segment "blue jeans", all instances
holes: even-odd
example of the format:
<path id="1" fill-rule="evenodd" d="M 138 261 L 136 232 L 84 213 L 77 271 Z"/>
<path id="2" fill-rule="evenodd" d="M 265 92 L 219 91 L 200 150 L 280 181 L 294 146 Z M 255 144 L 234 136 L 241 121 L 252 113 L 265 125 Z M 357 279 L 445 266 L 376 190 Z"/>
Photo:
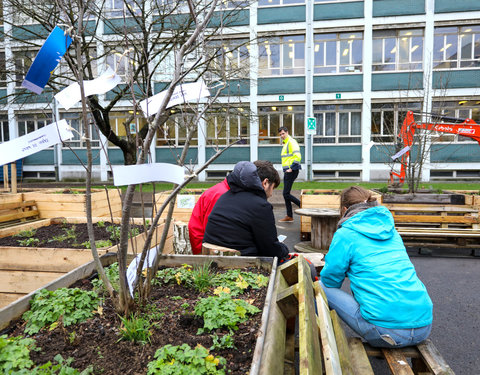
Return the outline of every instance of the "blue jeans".
<path id="1" fill-rule="evenodd" d="M 335 310 L 341 319 L 354 331 L 363 338 L 371 345 L 375 347 L 394 348 L 415 345 L 425 340 L 430 335 L 432 324 L 420 328 L 402 329 L 395 329 L 380 327 L 368 322 L 361 316 L 359 304 L 352 295 L 338 288 L 328 288 L 320 281 L 321 286 L 325 292 L 328 302 L 330 308 Z"/>

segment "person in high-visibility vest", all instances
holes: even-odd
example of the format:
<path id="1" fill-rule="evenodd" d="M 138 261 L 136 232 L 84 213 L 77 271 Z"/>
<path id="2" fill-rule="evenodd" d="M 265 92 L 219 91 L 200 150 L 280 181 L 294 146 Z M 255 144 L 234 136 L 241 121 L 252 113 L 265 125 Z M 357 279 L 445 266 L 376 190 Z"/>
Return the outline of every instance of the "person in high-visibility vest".
<path id="1" fill-rule="evenodd" d="M 279 127 L 279 133 L 283 146 L 281 154 L 282 163 L 282 167 L 284 174 L 284 181 L 283 196 L 285 201 L 286 211 L 286 216 L 278 221 L 282 222 L 293 222 L 292 202 L 300 207 L 300 200 L 291 194 L 291 189 L 294 182 L 298 175 L 301 168 L 301 154 L 299 146 L 296 140 L 289 136 L 287 127 Z"/>

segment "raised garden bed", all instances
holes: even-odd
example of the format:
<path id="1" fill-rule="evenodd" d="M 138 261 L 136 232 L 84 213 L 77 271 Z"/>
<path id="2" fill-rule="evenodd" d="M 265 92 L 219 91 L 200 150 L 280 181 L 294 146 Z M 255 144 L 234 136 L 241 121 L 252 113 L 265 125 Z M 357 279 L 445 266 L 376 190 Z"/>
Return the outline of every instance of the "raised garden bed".
<path id="1" fill-rule="evenodd" d="M 40 247 L 38 243 L 28 240 L 35 237 L 15 236 L 12 241 L 21 241 L 25 245 L 30 244 L 30 246 L 23 246 L 19 243 L 15 246 L 6 246 L 0 245 L 0 262 L 2 266 L 0 270 L 0 307 L 5 306 L 30 292 L 72 270 L 91 261 L 92 257 L 91 251 L 86 244 L 82 245 L 88 238 L 84 241 L 77 236 L 75 242 L 81 246 L 54 247 L 55 242 L 48 242 L 41 244 L 51 247 Z M 58 235 L 52 233 L 50 239 L 54 237 L 68 236 L 68 228 L 63 229 L 65 224 L 79 226 L 85 223 L 85 218 L 68 218 L 66 219 L 45 219 L 12 227 L 0 229 L 0 238 L 36 231 L 41 231 L 53 224 L 60 230 Z M 135 253 L 141 251 L 145 242 L 146 234 L 140 233 L 129 240 L 129 253 Z M 160 224 L 156 230 L 151 243 L 152 247 L 159 243 L 164 224 Z M 163 252 L 168 253 L 173 251 L 173 235 L 171 228 Z M 117 251 L 116 245 L 102 247 L 98 249 L 99 254 L 103 254 Z M 94 222 L 103 222 L 105 218 L 93 218 Z M 135 219 L 135 223 L 141 227 L 141 219 Z M 114 217 L 114 223 L 119 224 L 121 219 Z"/>
<path id="2" fill-rule="evenodd" d="M 123 321 L 114 310 L 108 298 L 94 311 L 93 316 L 86 321 L 69 325 L 65 314 L 59 323 L 50 324 L 36 333 L 30 322 L 26 325 L 23 320 L 17 321 L 29 307 L 32 294 L 0 311 L 0 328 L 11 337 L 25 336 L 25 329 L 42 351 L 29 353 L 32 362 L 27 369 L 52 361 L 55 365 L 54 357 L 59 354 L 74 361 L 68 366 L 82 370 L 91 365 L 96 373 L 109 374 L 146 374 L 148 366 L 162 353 L 170 352 L 163 364 L 167 368 L 180 367 L 182 360 L 181 355 L 173 356 L 174 347 L 189 345 L 197 361 L 210 367 L 211 373 L 247 374 L 255 375 L 259 373 L 259 363 L 264 347 L 264 334 L 267 328 L 271 296 L 273 288 L 273 276 L 277 262 L 267 258 L 192 256 L 164 256 L 161 260 L 162 267 L 177 267 L 173 270 L 165 269 L 147 304 L 135 312 L 135 319 L 144 319 L 146 330 L 129 330 L 126 325 L 134 320 Z M 66 275 L 45 287 L 48 291 L 73 285 L 90 290 L 92 277 L 88 278 L 94 269 L 93 264 L 88 264 Z M 185 285 L 186 280 L 199 280 L 187 274 L 200 270 L 213 261 L 212 272 L 218 272 L 217 283 L 202 291 Z M 130 332 L 141 332 L 147 336 L 139 335 L 136 342 L 126 340 Z M 105 265 L 115 261 L 115 257 L 107 256 L 101 260 Z M 223 314 L 218 318 L 210 314 L 216 309 Z M 226 269 L 238 269 L 229 273 L 230 277 L 225 278 Z M 233 309 L 225 308 L 233 303 L 241 307 Z M 194 373 L 190 368 L 181 373 Z M 28 320 L 33 322 L 33 316 L 25 316 Z M 168 274 L 172 282 L 165 283 Z M 206 307 L 207 303 L 217 307 Z M 197 334 L 199 328 L 204 330 Z"/>
<path id="3" fill-rule="evenodd" d="M 183 189 L 177 196 L 175 206 L 173 213 L 173 218 L 178 221 L 188 222 L 192 213 L 194 205 L 196 204 L 201 195 L 206 189 Z M 166 191 L 155 194 L 154 215 L 168 197 L 171 191 Z M 168 205 L 162 214 L 162 218 L 166 217 L 168 210 Z"/>
<path id="4" fill-rule="evenodd" d="M 36 202 L 41 218 L 70 217 L 85 217 L 86 213 L 86 200 L 85 189 L 47 189 L 43 190 L 22 193 L 24 201 L 28 201 L 32 200 Z M 121 216 L 122 206 L 121 198 L 117 189 L 112 189 L 108 190 L 108 198 L 105 190 L 99 189 L 92 189 L 92 216 L 97 217 L 117 217 Z"/>

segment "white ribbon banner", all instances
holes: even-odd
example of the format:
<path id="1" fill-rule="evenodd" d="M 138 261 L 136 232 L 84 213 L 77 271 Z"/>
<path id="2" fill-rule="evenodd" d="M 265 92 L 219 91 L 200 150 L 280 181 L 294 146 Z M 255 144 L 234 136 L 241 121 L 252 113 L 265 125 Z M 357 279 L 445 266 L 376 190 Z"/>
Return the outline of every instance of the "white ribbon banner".
<path id="1" fill-rule="evenodd" d="M 88 96 L 98 94 L 103 94 L 113 89 L 121 82 L 121 79 L 109 66 L 106 71 L 100 76 L 94 80 L 84 81 L 84 86 L 85 96 Z M 67 110 L 81 100 L 80 84 L 77 81 L 55 95 L 55 99 L 59 102 L 61 106 Z"/>
<path id="2" fill-rule="evenodd" d="M 179 104 L 194 101 L 199 101 L 201 98 L 210 96 L 210 92 L 204 82 L 201 80 L 197 82 L 178 85 L 175 89 L 166 107 L 169 108 Z M 167 89 L 157 94 L 140 102 L 141 107 L 145 117 L 148 117 L 156 114 L 160 108 L 163 101 L 166 95 Z"/>
<path id="3" fill-rule="evenodd" d="M 133 292 L 134 288 L 137 278 L 137 270 L 140 259 L 142 254 L 138 254 L 132 261 L 129 265 L 127 269 L 126 275 L 130 293 L 133 298 Z M 155 258 L 156 252 L 156 247 L 155 247 L 148 250 L 146 258 L 143 265 L 142 270 L 152 266 Z"/>
<path id="4" fill-rule="evenodd" d="M 394 160 L 398 158 L 410 150 L 410 146 L 407 146 L 401 150 L 395 154 L 396 155 L 391 156 L 392 160 Z"/>
<path id="5" fill-rule="evenodd" d="M 58 122 L 53 123 L 33 132 L 4 143 L 0 144 L 0 165 L 2 165 L 10 163 L 38 152 L 66 140 L 73 138 L 73 134 L 70 130 L 70 127 L 64 119 Z"/>
<path id="6" fill-rule="evenodd" d="M 184 182 L 184 168 L 177 165 L 165 163 L 155 163 L 151 164 L 146 164 L 122 166 L 112 166 L 113 177 L 115 186 L 119 186 L 144 183 L 158 181 L 169 182 L 177 184 L 180 184 Z"/>

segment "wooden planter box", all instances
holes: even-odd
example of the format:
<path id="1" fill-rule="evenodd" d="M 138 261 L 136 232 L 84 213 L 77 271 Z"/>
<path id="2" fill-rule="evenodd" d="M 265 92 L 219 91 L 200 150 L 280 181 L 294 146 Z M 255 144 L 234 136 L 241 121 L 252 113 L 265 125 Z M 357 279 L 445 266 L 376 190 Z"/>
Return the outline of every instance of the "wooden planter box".
<path id="1" fill-rule="evenodd" d="M 43 191 L 23 192 L 23 200 L 28 201 L 32 200 L 36 202 L 41 218 L 70 217 L 85 217 L 86 213 L 86 203 L 85 189 L 48 189 Z M 108 192 L 108 200 L 106 191 L 99 189 L 92 189 L 92 217 L 121 217 L 122 205 L 120 194 L 117 189 L 110 189 Z M 68 190 L 81 193 L 71 193 L 65 194 L 61 192 Z M 112 211 L 110 214 L 109 201 Z"/>
<path id="2" fill-rule="evenodd" d="M 474 207 L 478 209 L 480 209 L 480 191 L 478 190 L 454 190 L 450 193 L 456 194 L 460 194 L 464 195 L 465 205 L 469 205 Z"/>
<path id="3" fill-rule="evenodd" d="M 80 266 L 92 261 L 91 249 L 67 248 L 7 247 L 0 247 L 0 308 L 52 281 Z M 0 229 L 0 238 L 10 236 L 25 230 L 33 229 L 60 222 L 58 219 L 44 219 L 30 223 Z M 129 240 L 129 253 L 136 254 L 142 250 L 146 239 L 146 234 L 142 233 Z M 164 224 L 162 223 L 156 228 L 151 244 L 152 248 L 160 242 Z M 165 244 L 164 253 L 171 253 L 173 249 L 173 232 L 171 227 Z M 118 250 L 115 244 L 114 246 L 98 249 L 99 254 L 114 253 Z M 86 223 L 85 218 L 69 218 L 65 220 L 69 223 Z M 134 219 L 136 224 L 142 224 L 142 219 Z M 121 218 L 114 218 L 114 223 L 120 223 Z M 93 218 L 94 223 L 105 218 Z"/>
<path id="4" fill-rule="evenodd" d="M 272 303 L 272 296 L 275 283 L 275 278 L 277 263 L 275 258 L 245 257 L 229 257 L 207 256 L 197 255 L 193 256 L 183 255 L 162 255 L 160 262 L 160 266 L 175 267 L 182 267 L 185 263 L 193 266 L 207 264 L 214 262 L 219 268 L 235 268 L 252 267 L 261 268 L 271 272 L 265 303 L 263 309 L 260 329 L 258 333 L 256 344 L 253 349 L 254 353 L 249 375 L 260 375 L 260 366 L 264 348 L 267 348 L 272 343 L 265 339 L 265 334 L 275 329 L 269 322 Z M 68 287 L 80 280 L 89 277 L 96 271 L 94 263 L 90 262 L 52 280 L 48 283 L 43 284 L 41 288 L 31 292 L 27 295 L 15 302 L 1 309 L 0 310 L 0 330 L 4 329 L 13 321 L 20 318 L 24 312 L 28 310 L 29 306 L 29 302 L 33 297 L 35 293 L 42 289 L 55 290 L 64 287 Z M 101 257 L 102 265 L 107 266 L 115 262 L 117 257 L 113 254 L 107 254 Z M 278 362 L 283 362 L 283 358 L 278 358 Z"/>
<path id="5" fill-rule="evenodd" d="M 340 202 L 340 195 L 343 189 L 309 189 L 305 190 L 301 190 L 300 203 L 301 201 L 301 208 L 325 208 L 339 210 Z M 309 241 L 311 236 L 311 218 L 307 216 L 301 216 L 301 222 L 300 237 L 302 241 Z M 372 191 L 373 194 L 381 204 L 382 202 L 382 196 L 378 192 Z"/>
<path id="6" fill-rule="evenodd" d="M 193 210 L 194 205 L 197 203 L 201 195 L 206 189 L 186 189 L 182 194 L 178 194 L 176 199 L 175 206 L 173 213 L 173 218 L 177 221 L 182 221 L 188 223 Z M 155 194 L 155 202 L 153 210 L 155 215 L 157 211 L 162 205 L 168 197 L 171 192 L 170 191 L 166 191 Z M 165 218 L 168 212 L 168 204 L 163 212 L 161 217 Z"/>

